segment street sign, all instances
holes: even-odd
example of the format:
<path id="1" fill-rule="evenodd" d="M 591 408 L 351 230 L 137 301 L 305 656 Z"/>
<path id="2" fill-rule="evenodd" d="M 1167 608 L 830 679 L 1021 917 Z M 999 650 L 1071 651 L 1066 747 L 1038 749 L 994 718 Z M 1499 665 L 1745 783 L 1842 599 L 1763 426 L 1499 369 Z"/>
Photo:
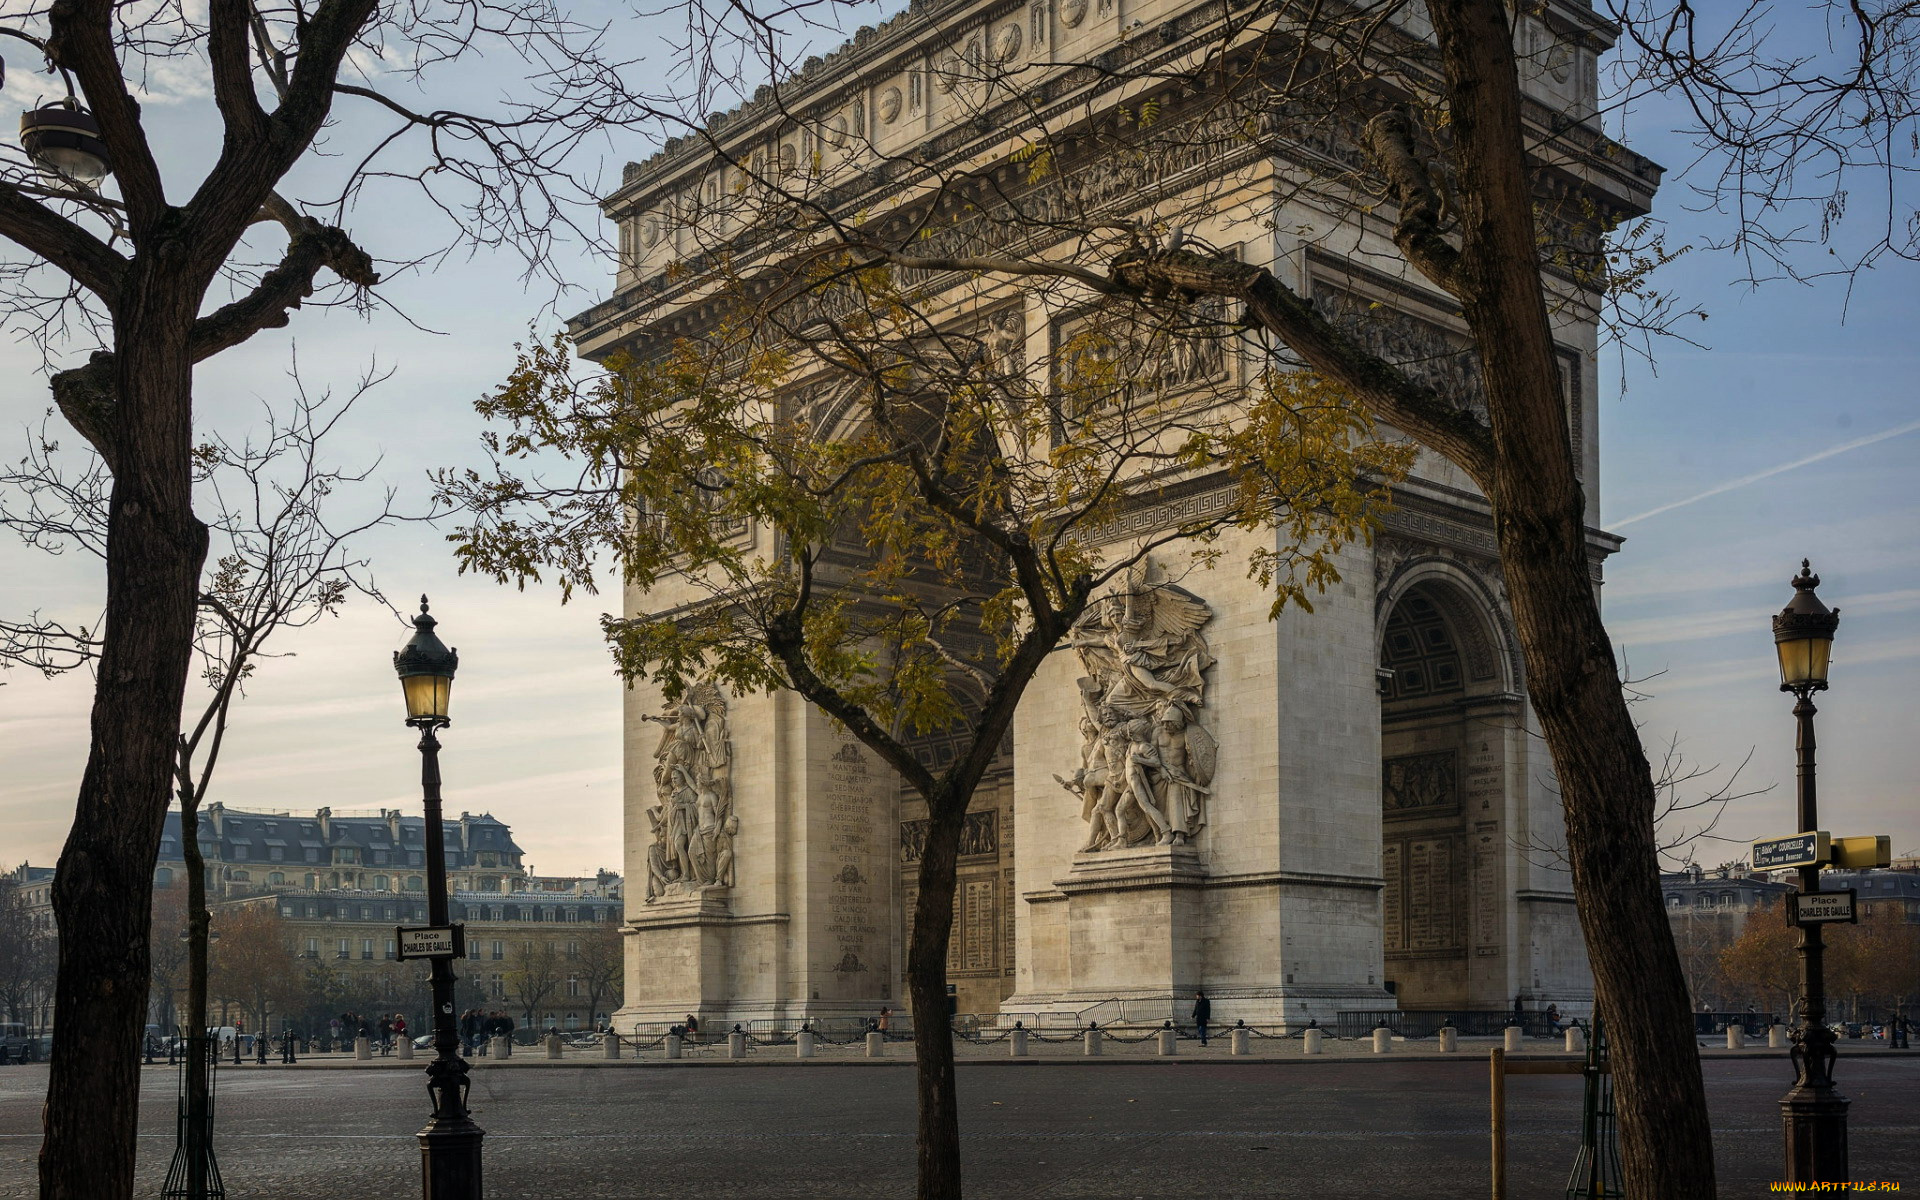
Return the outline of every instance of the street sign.
<path id="1" fill-rule="evenodd" d="M 1802 925 L 1834 922 L 1857 923 L 1856 894 L 1854 889 L 1791 894 L 1787 898 L 1789 923 Z"/>
<path id="2" fill-rule="evenodd" d="M 1884 834 L 1833 838 L 1831 845 L 1832 852 L 1831 866 L 1837 869 L 1862 869 L 1885 868 L 1891 864 L 1890 838 Z"/>
<path id="3" fill-rule="evenodd" d="M 1752 870 L 1768 870 L 1825 864 L 1830 858 L 1830 836 L 1824 830 L 1753 842 L 1752 847 Z"/>
<path id="4" fill-rule="evenodd" d="M 446 927 L 397 927 L 398 959 L 437 958 L 457 958 L 464 954 L 464 926 L 457 924 Z"/>

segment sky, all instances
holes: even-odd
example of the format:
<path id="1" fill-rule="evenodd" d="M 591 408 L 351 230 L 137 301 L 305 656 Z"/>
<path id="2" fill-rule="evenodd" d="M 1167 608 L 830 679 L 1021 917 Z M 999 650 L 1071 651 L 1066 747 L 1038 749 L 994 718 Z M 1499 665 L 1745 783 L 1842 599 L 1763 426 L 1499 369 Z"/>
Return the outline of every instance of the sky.
<path id="1" fill-rule="evenodd" d="M 1853 283 L 1743 289 L 1735 262 L 1699 251 L 1664 269 L 1660 282 L 1710 314 L 1692 333 L 1704 346 L 1662 345 L 1654 365 L 1608 355 L 1600 367 L 1602 522 L 1628 539 L 1608 565 L 1604 601 L 1609 627 L 1643 699 L 1635 706 L 1655 760 L 1669 743 L 1704 775 L 1681 786 L 1685 800 L 1725 787 L 1747 796 L 1726 803 L 1713 833 L 1676 851 L 1708 865 L 1740 857 L 1749 839 L 1793 832 L 1791 698 L 1778 692 L 1768 617 L 1790 598 L 1789 577 L 1810 556 L 1826 602 L 1843 609 L 1829 691 L 1818 699 L 1823 825 L 1836 834 L 1889 834 L 1896 852 L 1920 852 L 1920 741 L 1913 678 L 1920 647 L 1920 492 L 1911 485 L 1920 464 L 1920 267 L 1896 262 Z M 378 584 L 401 606 L 429 592 L 442 637 L 462 655 L 442 761 L 449 812 L 489 812 L 510 824 L 541 873 L 581 874 L 621 864 L 619 741 L 622 688 L 599 637 L 598 619 L 616 600 L 590 594 L 562 607 L 553 588 L 518 591 L 458 574 L 440 527 L 380 530 L 364 541 Z M 519 264 L 497 255 L 448 256 L 383 284 L 381 310 L 313 309 L 200 367 L 195 382 L 202 420 L 234 429 L 286 393 L 295 350 L 308 388 L 349 386 L 371 361 L 397 372 L 343 423 L 329 457 L 400 490 L 402 504 L 424 505 L 428 469 L 480 462 L 474 401 L 507 375 L 516 342 L 607 295 L 612 266 L 592 248 L 572 246 L 562 259 L 570 295 L 519 279 Z M 389 659 L 411 632 L 392 611 L 354 601 L 337 618 L 290 636 L 247 689 L 209 798 L 242 809 L 418 810 L 418 762 Z M 0 675 L 0 866 L 53 863 L 68 829 L 86 750 L 90 680 L 82 674 L 49 681 L 19 669 Z M 35 610 L 87 623 L 98 613 L 101 574 L 95 565 L 0 543 L 0 613 L 17 618 Z M 210 106 L 192 78 L 160 83 L 147 104 L 164 161 L 189 170 L 212 154 Z M 38 352 L 0 342 L 0 456 L 13 459 L 49 404 Z M 352 213 L 353 230 L 382 258 L 403 259 L 437 233 L 434 216 L 401 195 L 375 193 Z M 1635 114 L 1631 144 L 1667 164 L 1688 160 L 1652 106 Z M 652 148 L 636 136 L 588 145 L 585 166 L 609 181 Z M 1715 219 L 1686 211 L 1673 184 L 1660 201 L 1672 246 L 1710 236 Z M 15 65 L 0 103 L 0 126 L 50 85 Z"/>

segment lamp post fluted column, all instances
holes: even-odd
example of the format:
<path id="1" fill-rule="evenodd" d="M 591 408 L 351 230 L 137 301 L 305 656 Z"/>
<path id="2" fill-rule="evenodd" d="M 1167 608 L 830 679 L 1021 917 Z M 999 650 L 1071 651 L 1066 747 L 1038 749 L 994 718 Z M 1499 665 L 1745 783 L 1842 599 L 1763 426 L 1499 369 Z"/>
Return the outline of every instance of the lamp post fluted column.
<path id="1" fill-rule="evenodd" d="M 483 1131 L 472 1120 L 467 1107 L 469 1064 L 460 1056 L 451 958 L 435 957 L 430 967 L 435 1057 L 427 1068 L 428 1089 L 433 1101 L 432 1117 L 420 1134 L 424 1200 L 477 1200 L 482 1195 L 481 1154 Z M 444 928 L 450 924 L 441 805 L 441 782 L 435 724 L 422 722 L 419 747 L 422 757 L 422 785 L 425 814 L 429 925 Z"/>
<path id="2" fill-rule="evenodd" d="M 1845 1182 L 1848 1176 L 1847 1111 L 1850 1102 L 1836 1091 L 1832 1072 L 1837 1058 L 1834 1035 L 1825 1018 L 1823 929 L 1817 921 L 1798 924 L 1800 990 L 1791 1053 L 1796 1080 L 1781 1101 L 1785 1147 L 1785 1176 L 1790 1182 Z M 1781 689 L 1795 695 L 1797 829 L 1803 833 L 1819 830 L 1813 693 L 1826 689 L 1831 640 L 1838 624 L 1838 609 L 1828 610 L 1813 592 L 1820 581 L 1804 559 L 1800 575 L 1793 579 L 1794 599 L 1772 620 L 1782 672 Z M 1820 863 L 1799 867 L 1799 891 L 1804 895 L 1820 891 Z"/>
<path id="3" fill-rule="evenodd" d="M 448 699 L 459 657 L 434 635 L 435 620 L 428 612 L 427 598 L 422 596 L 414 637 L 393 657 L 408 709 L 407 723 L 420 731 L 429 927 L 448 933 L 449 946 L 429 959 L 435 1056 L 426 1071 L 433 1114 L 418 1136 L 422 1153 L 423 1200 L 480 1200 L 482 1193 L 482 1129 L 473 1122 L 466 1103 L 469 1087 L 469 1065 L 460 1055 L 454 1000 L 453 956 L 461 943 L 450 916 L 443 828 L 438 730 L 449 726 Z"/>

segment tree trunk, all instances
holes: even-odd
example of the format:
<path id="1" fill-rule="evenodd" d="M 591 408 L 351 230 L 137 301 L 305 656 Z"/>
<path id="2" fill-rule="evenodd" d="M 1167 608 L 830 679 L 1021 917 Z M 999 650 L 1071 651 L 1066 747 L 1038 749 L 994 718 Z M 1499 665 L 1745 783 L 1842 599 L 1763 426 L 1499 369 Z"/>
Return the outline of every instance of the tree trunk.
<path id="1" fill-rule="evenodd" d="M 928 796 L 929 827 L 919 869 L 919 885 L 908 952 L 907 978 L 914 1028 L 918 1109 L 917 1152 L 918 1200 L 961 1200 L 961 1171 L 953 1041 L 947 1014 L 946 963 L 952 928 L 958 851 L 968 799 L 945 789 Z"/>
<path id="2" fill-rule="evenodd" d="M 173 285 L 180 273 L 164 254 L 130 270 L 123 306 L 116 314 L 116 364 L 120 400 L 114 415 L 115 474 L 110 502 L 105 623 L 91 718 L 91 744 L 71 831 L 58 863 L 52 898 L 60 932 L 56 1003 L 59 1016 L 39 1161 L 42 1200 L 125 1200 L 132 1192 L 140 1079 L 136 1053 L 148 986 L 152 874 L 173 776 L 181 702 L 190 663 L 197 588 L 208 533 L 191 511 L 191 370 L 186 335 L 194 314 L 183 289 Z"/>
<path id="3" fill-rule="evenodd" d="M 1553 757 L 1565 815 L 1574 891 L 1596 985 L 1596 1010 L 1608 1023 L 1627 1196 L 1632 1200 L 1701 1200 L 1715 1195 L 1712 1142 L 1685 981 L 1659 889 L 1654 790 L 1649 765 L 1629 714 L 1589 569 L 1583 493 L 1575 471 L 1542 282 L 1509 13 L 1500 0 L 1437 0 L 1429 5 L 1446 74 L 1460 226 L 1459 297 L 1481 355 L 1494 457 L 1482 483 L 1491 503 L 1509 602 L 1523 648 L 1529 696 Z"/>

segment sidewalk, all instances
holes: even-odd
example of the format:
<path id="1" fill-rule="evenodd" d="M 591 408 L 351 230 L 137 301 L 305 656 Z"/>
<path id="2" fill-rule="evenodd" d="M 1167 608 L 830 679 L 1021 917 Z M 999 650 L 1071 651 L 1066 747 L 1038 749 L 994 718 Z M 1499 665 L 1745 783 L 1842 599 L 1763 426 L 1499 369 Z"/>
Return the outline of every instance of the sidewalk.
<path id="1" fill-rule="evenodd" d="M 955 1061 L 969 1065 L 1026 1066 L 1254 1065 L 1336 1063 L 1485 1062 L 1489 1051 L 1503 1044 L 1500 1038 L 1460 1038 L 1457 1052 L 1441 1052 L 1435 1038 L 1395 1039 L 1391 1053 L 1376 1054 L 1371 1038 L 1324 1038 L 1320 1055 L 1306 1055 L 1298 1038 L 1252 1038 L 1247 1056 L 1231 1055 L 1229 1037 L 1215 1036 L 1206 1047 L 1183 1037 L 1174 1056 L 1160 1056 L 1151 1030 L 1144 1036 L 1125 1033 L 1103 1038 L 1101 1055 L 1086 1056 L 1080 1035 L 1048 1035 L 1045 1042 L 1030 1037 L 1027 1057 L 1014 1057 L 1005 1038 L 986 1045 L 956 1039 Z M 474 1071 L 555 1068 L 819 1066 L 912 1066 L 914 1049 L 911 1040 L 888 1040 L 885 1057 L 868 1058 L 863 1039 L 836 1045 L 818 1039 L 813 1058 L 799 1059 L 792 1043 L 771 1044 L 748 1042 L 745 1058 L 732 1058 L 724 1035 L 716 1041 L 684 1044 L 680 1059 L 668 1059 L 659 1043 L 640 1050 L 623 1043 L 619 1060 L 605 1058 L 603 1047 L 565 1048 L 560 1059 L 550 1059 L 544 1046 L 515 1046 L 512 1058 L 470 1057 L 468 1063 Z M 389 1056 L 357 1061 L 351 1052 L 304 1055 L 296 1065 L 271 1060 L 263 1066 L 248 1058 L 237 1068 L 230 1059 L 220 1064 L 224 1072 L 396 1069 L 423 1070 L 433 1053 L 422 1049 L 411 1061 Z M 1539 1060 L 1580 1061 L 1584 1056 L 1566 1052 L 1560 1039 L 1526 1039 L 1513 1057 Z M 1789 1052 L 1758 1045 L 1735 1051 L 1701 1042 L 1702 1059 L 1786 1060 Z M 1862 1042 L 1855 1049 L 1842 1042 L 1841 1059 L 1920 1058 L 1920 1050 L 1892 1050 L 1879 1043 Z M 160 1062 L 147 1069 L 172 1070 Z"/>

